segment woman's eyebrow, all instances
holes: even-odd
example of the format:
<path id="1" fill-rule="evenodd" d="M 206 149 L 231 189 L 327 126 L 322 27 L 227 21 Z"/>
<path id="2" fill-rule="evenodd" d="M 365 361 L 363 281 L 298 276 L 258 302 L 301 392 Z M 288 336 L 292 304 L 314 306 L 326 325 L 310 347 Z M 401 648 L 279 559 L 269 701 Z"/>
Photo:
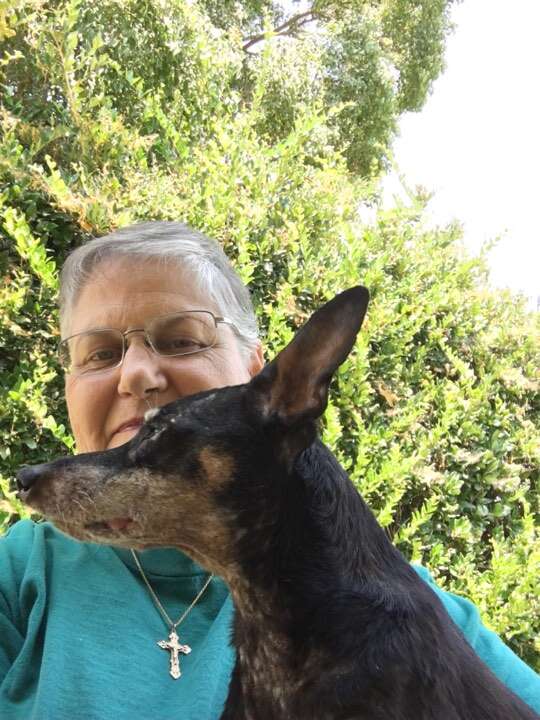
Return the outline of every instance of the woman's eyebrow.
<path id="1" fill-rule="evenodd" d="M 117 320 L 118 316 L 112 313 L 105 312 L 115 307 L 104 308 L 103 320 L 99 319 L 95 322 L 87 323 L 75 330 L 71 329 L 67 337 L 84 332 L 95 330 L 111 329 L 115 329 L 124 331 L 128 330 L 141 328 L 156 317 L 164 316 L 178 312 L 183 312 L 196 309 L 212 311 L 205 307 L 196 307 L 192 304 L 182 303 L 182 306 L 172 307 L 168 308 L 162 304 L 156 303 L 156 309 L 159 305 L 159 309 L 154 313 L 145 314 L 147 315 L 144 321 L 128 323 L 122 320 Z"/>

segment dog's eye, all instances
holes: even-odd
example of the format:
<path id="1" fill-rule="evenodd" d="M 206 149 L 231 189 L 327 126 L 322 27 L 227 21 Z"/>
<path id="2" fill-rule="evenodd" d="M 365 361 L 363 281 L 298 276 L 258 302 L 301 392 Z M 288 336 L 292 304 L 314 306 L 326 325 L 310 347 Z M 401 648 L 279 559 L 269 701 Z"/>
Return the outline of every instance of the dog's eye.
<path id="1" fill-rule="evenodd" d="M 157 446 L 157 442 L 161 436 L 167 431 L 167 425 L 153 426 L 145 426 L 143 430 L 139 435 L 135 444 L 129 453 L 130 459 L 137 463 L 142 462 L 146 462 L 152 459 L 158 460 L 160 454 Z"/>
<path id="2" fill-rule="evenodd" d="M 170 429 L 167 425 L 161 425 L 156 427 L 152 427 L 146 439 L 150 442 L 155 442 Z"/>

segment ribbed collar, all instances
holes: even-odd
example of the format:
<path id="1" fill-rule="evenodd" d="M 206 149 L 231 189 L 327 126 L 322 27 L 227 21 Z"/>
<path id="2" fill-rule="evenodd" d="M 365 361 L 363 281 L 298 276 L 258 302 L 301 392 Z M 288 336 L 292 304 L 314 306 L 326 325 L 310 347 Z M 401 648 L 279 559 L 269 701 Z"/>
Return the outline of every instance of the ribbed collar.
<path id="1" fill-rule="evenodd" d="M 200 575 L 206 575 L 209 573 L 182 552 L 174 548 L 158 548 L 141 551 L 136 551 L 144 571 L 150 575 L 161 577 L 192 577 Z M 122 548 L 110 547 L 122 561 L 126 565 L 137 573 L 138 571 L 130 550 Z"/>

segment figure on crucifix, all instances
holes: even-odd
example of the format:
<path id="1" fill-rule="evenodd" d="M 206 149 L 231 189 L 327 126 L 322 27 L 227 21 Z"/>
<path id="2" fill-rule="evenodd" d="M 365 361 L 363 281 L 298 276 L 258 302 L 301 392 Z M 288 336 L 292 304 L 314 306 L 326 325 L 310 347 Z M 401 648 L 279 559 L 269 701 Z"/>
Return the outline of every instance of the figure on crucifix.
<path id="1" fill-rule="evenodd" d="M 191 652 L 190 646 L 180 644 L 178 635 L 173 627 L 170 632 L 168 641 L 163 640 L 156 642 L 160 647 L 170 652 L 170 674 L 174 679 L 178 679 L 181 675 L 179 660 L 179 652 L 186 655 Z"/>

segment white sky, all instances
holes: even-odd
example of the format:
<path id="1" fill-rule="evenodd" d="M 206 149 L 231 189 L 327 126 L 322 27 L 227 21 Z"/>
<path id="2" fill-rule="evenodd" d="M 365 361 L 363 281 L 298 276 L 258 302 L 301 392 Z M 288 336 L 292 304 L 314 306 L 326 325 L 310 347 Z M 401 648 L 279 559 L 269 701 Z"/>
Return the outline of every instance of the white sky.
<path id="1" fill-rule="evenodd" d="M 476 254 L 487 239 L 501 238 L 488 257 L 492 286 L 510 288 L 527 296 L 529 309 L 535 309 L 540 292 L 540 46 L 538 38 L 540 23 L 540 0 L 463 0 L 454 6 L 452 16 L 456 29 L 447 41 L 446 69 L 435 83 L 431 94 L 420 113 L 408 113 L 400 120 L 400 135 L 394 143 L 395 161 L 409 188 L 420 184 L 435 194 L 428 207 L 432 222 L 438 225 L 457 219 L 464 227 L 464 242 L 471 253 Z M 405 198 L 396 174 L 384 181 L 385 205 L 392 205 L 394 196 Z M 312 4 L 306 0 L 284 0 L 283 4 L 291 11 L 301 11 Z"/>
<path id="2" fill-rule="evenodd" d="M 540 163 L 540 85 L 539 0 L 465 0 L 453 10 L 453 19 L 457 26 L 448 43 L 445 73 L 436 81 L 432 94 L 421 112 L 404 116 L 400 124 L 401 133 L 394 146 L 396 161 L 409 186 L 422 185 L 436 193 L 428 206 L 436 224 L 455 218 L 464 224 L 464 242 L 473 253 L 485 240 L 502 235 L 499 245 L 490 252 L 491 282 L 498 287 L 509 287 L 528 296 L 530 309 L 535 308 L 540 291 L 540 185 L 538 178 Z M 387 197 L 398 190 L 398 183 L 395 177 L 385 183 Z"/>

